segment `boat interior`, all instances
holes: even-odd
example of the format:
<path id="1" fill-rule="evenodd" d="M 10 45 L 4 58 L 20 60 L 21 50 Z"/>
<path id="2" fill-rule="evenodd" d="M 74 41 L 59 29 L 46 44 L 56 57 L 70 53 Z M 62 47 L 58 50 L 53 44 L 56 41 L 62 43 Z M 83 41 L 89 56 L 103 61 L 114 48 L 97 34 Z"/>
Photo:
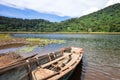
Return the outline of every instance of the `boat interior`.
<path id="1" fill-rule="evenodd" d="M 67 48 L 62 50 L 63 51 L 59 51 L 54 53 L 50 53 L 46 60 L 49 60 L 48 61 L 48 62 L 46 61 L 45 64 L 42 64 L 36 68 L 36 69 L 32 71 L 32 76 L 33 80 L 56 80 L 60 79 L 60 78 L 68 73 L 74 69 L 81 59 L 82 58 L 82 54 L 80 53 L 82 53 L 80 48 L 76 48 L 72 47 L 71 48 Z"/>

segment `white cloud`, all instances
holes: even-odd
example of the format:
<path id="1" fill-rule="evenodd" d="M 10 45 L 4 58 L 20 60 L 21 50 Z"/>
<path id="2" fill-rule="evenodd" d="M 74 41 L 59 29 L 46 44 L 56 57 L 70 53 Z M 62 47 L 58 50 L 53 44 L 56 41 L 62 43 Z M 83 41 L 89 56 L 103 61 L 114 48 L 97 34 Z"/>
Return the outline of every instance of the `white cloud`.
<path id="1" fill-rule="evenodd" d="M 92 7 L 88 9 L 84 11 L 83 10 L 83 15 L 89 14 L 90 13 L 95 12 L 99 10 L 97 7 Z"/>
<path id="2" fill-rule="evenodd" d="M 107 0 L 4 0 L 0 0 L 0 4 L 1 4 L 17 8 L 21 9 L 25 9 L 25 8 L 34 10 L 40 12 L 46 13 L 59 15 L 60 16 L 64 16 L 77 17 L 91 13 L 98 10 L 99 9 L 103 8 L 106 4 L 107 1 L 108 1 L 108 4 L 112 3 L 114 1 L 112 0 L 112 2 L 110 2 Z M 116 1 L 120 1 L 118 0 L 113 0 Z"/>
<path id="3" fill-rule="evenodd" d="M 116 3 L 120 3 L 120 0 L 108 0 L 107 4 L 106 2 L 106 7 L 112 5 Z"/>

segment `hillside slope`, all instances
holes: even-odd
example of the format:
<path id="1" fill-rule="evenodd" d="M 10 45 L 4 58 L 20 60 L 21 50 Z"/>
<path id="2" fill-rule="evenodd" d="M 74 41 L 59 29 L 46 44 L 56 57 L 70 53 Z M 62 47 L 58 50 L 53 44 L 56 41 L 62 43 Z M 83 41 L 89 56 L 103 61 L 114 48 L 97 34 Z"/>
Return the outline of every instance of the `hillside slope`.
<path id="1" fill-rule="evenodd" d="M 88 31 L 89 32 L 120 32 L 120 3 L 113 5 L 105 8 L 96 12 L 92 13 L 88 15 L 83 16 L 79 18 L 76 18 L 70 19 L 60 23 L 59 26 L 59 27 L 61 26 L 65 27 L 64 28 L 63 32 L 64 30 L 66 31 L 81 32 L 81 31 L 84 32 Z"/>

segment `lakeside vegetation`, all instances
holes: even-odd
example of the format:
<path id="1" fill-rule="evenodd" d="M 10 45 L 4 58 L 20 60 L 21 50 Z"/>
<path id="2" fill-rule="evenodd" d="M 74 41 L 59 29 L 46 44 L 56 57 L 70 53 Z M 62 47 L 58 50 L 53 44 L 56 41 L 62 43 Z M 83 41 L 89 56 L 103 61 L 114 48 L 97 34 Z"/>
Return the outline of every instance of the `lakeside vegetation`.
<path id="1" fill-rule="evenodd" d="M 9 32 L 7 31 L 12 32 L 84 32 L 82 33 L 87 32 L 99 32 L 97 33 L 102 32 L 120 32 L 120 16 L 119 18 L 120 12 L 120 3 L 119 3 L 112 5 L 96 12 L 92 13 L 88 15 L 82 16 L 83 17 L 69 19 L 65 21 L 59 22 L 50 22 L 46 20 L 40 19 L 25 19 L 11 18 L 0 16 L 0 31 L 3 32 Z"/>
<path id="2" fill-rule="evenodd" d="M 16 38 L 12 37 L 8 34 L 0 34 L 0 46 L 2 46 L 12 44 L 22 44 L 32 46 L 38 45 L 39 46 L 43 46 L 51 44 L 56 44 L 54 43 L 58 44 L 61 44 L 66 42 L 63 40 L 49 39 L 33 38 Z"/>
<path id="3" fill-rule="evenodd" d="M 11 34 L 0 34 L 0 47 L 1 49 L 6 46 L 9 47 L 7 46 L 11 46 L 11 44 L 15 45 L 18 44 L 23 44 L 27 46 L 22 48 L 21 48 L 15 51 L 13 51 L 5 53 L 1 53 L 0 56 L 0 68 L 11 64 L 23 59 L 23 56 L 19 55 L 22 53 L 24 53 L 24 54 L 32 52 L 37 46 L 41 46 L 39 47 L 51 44 L 56 44 L 54 43 L 59 44 L 65 43 L 65 41 L 63 40 L 50 39 L 46 39 L 34 38 L 15 38 L 11 36 L 9 35 Z"/>
<path id="4" fill-rule="evenodd" d="M 61 44 L 66 42 L 63 40 L 50 39 L 46 39 L 34 38 L 26 38 L 26 39 L 30 44 L 28 45 L 34 45 L 43 46 L 51 44 Z"/>

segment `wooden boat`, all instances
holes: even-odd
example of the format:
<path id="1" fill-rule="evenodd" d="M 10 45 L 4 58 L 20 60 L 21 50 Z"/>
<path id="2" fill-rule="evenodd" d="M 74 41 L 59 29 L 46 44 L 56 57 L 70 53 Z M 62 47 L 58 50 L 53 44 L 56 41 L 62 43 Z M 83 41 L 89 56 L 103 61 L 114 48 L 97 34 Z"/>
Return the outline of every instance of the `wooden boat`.
<path id="1" fill-rule="evenodd" d="M 0 80 L 56 80 L 60 79 L 75 69 L 75 68 L 81 60 L 83 54 L 82 53 L 82 48 L 70 47 L 68 48 L 64 48 L 59 51 L 51 53 L 47 55 L 40 56 L 36 55 L 33 56 L 20 61 L 5 67 L 1 68 L 0 69 Z"/>

